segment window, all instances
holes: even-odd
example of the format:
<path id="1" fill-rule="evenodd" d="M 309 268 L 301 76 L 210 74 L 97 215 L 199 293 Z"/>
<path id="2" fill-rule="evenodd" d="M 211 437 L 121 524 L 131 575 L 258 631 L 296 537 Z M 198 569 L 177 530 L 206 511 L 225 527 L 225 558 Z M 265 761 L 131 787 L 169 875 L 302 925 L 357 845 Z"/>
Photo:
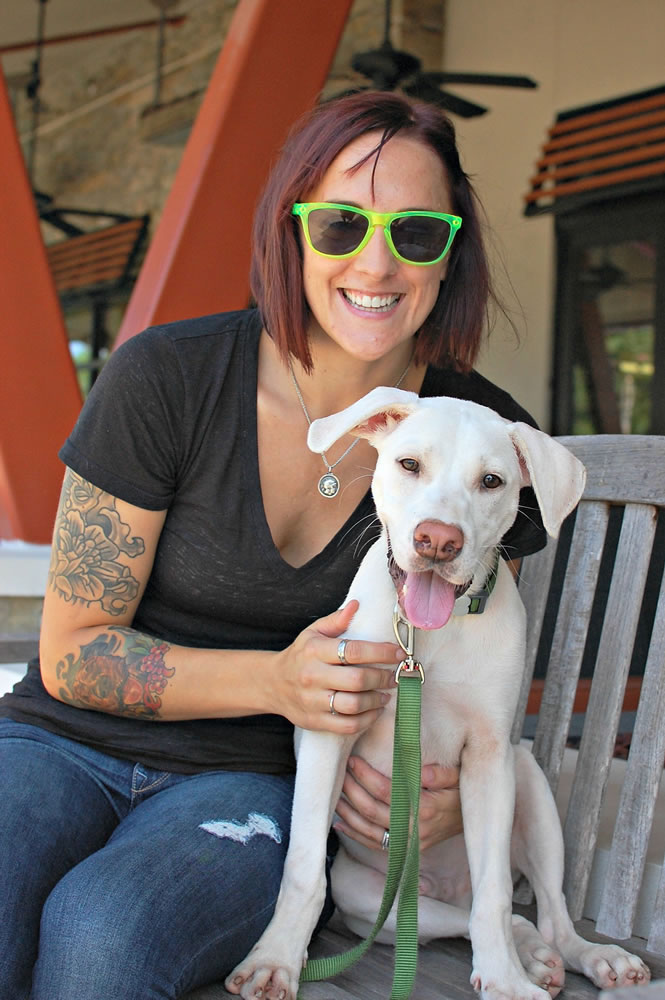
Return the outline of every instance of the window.
<path id="1" fill-rule="evenodd" d="M 600 203 L 556 217 L 557 247 L 557 299 L 553 371 L 553 432 L 559 434 L 616 433 L 665 433 L 665 198 L 659 193 Z"/>

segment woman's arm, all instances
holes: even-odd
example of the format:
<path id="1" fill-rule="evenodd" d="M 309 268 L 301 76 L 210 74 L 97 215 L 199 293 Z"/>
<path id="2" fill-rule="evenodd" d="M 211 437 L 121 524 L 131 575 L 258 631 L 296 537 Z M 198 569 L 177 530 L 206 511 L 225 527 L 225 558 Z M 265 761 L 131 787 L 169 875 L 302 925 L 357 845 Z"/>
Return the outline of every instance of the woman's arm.
<path id="1" fill-rule="evenodd" d="M 353 668 L 340 665 L 336 658 L 337 638 L 347 627 L 356 609 L 355 603 L 311 625 L 283 652 L 189 648 L 138 632 L 131 625 L 151 571 L 166 512 L 146 510 L 119 500 L 67 469 L 55 524 L 50 571 L 44 605 L 40 647 L 42 678 L 48 693 L 62 702 L 115 715 L 153 720 L 176 720 L 276 713 L 303 727 L 351 733 L 364 731 L 376 718 L 386 699 L 379 689 L 392 687 L 394 666 L 384 669 L 364 665 L 377 662 L 392 664 L 399 658 L 399 648 L 390 643 L 348 642 L 346 655 Z M 336 715 L 330 713 L 329 700 L 332 690 L 341 692 L 335 701 Z"/>

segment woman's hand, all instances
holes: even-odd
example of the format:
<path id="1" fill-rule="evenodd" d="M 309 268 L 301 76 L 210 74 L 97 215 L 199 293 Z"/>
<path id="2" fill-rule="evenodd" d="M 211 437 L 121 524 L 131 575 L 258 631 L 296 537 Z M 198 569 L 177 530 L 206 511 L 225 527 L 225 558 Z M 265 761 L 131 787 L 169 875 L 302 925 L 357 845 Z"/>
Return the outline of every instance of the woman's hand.
<path id="1" fill-rule="evenodd" d="M 391 780 L 359 757 L 350 757 L 342 792 L 336 811 L 340 821 L 334 827 L 364 845 L 376 849 L 382 847 L 385 831 L 389 828 Z M 419 814 L 419 834 L 421 851 L 463 831 L 458 782 L 460 769 L 453 767 L 443 767 L 437 764 L 428 764 L 422 767 L 422 785 Z"/>
<path id="2" fill-rule="evenodd" d="M 298 636 L 293 643 L 279 654 L 277 665 L 271 672 L 273 710 L 303 729 L 325 730 L 343 735 L 359 734 L 371 726 L 389 700 L 388 691 L 396 686 L 395 669 L 403 654 L 398 644 L 387 642 L 378 643 L 357 639 L 346 640 L 340 649 L 341 639 L 358 608 L 358 601 L 350 601 L 345 607 L 317 621 Z M 386 664 L 385 669 L 375 664 Z"/>

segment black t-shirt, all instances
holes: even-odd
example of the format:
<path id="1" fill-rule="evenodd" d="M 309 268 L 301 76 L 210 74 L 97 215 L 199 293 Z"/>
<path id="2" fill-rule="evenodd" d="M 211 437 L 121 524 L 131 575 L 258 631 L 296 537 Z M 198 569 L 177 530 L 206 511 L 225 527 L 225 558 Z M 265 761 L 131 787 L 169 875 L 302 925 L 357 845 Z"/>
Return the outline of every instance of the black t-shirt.
<path id="1" fill-rule="evenodd" d="M 149 510 L 168 510 L 150 577 L 133 623 L 135 628 L 169 642 L 191 647 L 282 650 L 308 625 L 341 604 L 369 540 L 365 529 L 374 507 L 369 492 L 339 532 L 313 559 L 297 569 L 284 561 L 274 545 L 263 509 L 259 480 L 256 415 L 258 345 L 262 321 L 252 310 L 211 316 L 152 328 L 121 346 L 109 359 L 60 455 L 64 463 L 99 488 L 127 502 Z M 142 721 L 76 708 L 52 699 L 42 686 L 38 661 L 31 662 L 27 677 L 0 701 L 0 715 L 35 724 L 108 753 L 152 767 L 186 773 L 214 768 L 284 773 L 293 771 L 292 725 L 277 715 L 171 722 Z M 511 397 L 478 374 L 463 375 L 429 367 L 420 395 L 447 395 L 472 400 L 494 409 L 510 420 L 534 421 Z M 507 557 L 524 556 L 542 547 L 545 538 L 534 493 L 525 489 L 518 518 L 503 542 Z M 364 530 L 362 547 L 355 544 Z"/>

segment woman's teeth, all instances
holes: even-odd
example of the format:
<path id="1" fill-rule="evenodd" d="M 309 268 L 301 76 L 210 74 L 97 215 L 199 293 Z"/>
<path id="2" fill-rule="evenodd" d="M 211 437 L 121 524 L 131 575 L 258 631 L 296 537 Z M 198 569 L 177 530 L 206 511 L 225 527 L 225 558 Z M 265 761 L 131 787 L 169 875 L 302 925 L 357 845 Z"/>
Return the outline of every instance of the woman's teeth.
<path id="1" fill-rule="evenodd" d="M 376 311 L 385 311 L 391 308 L 400 298 L 400 294 L 384 295 L 380 295 L 371 296 L 367 294 L 362 294 L 347 290 L 343 290 L 344 297 L 353 305 L 360 308 Z"/>

